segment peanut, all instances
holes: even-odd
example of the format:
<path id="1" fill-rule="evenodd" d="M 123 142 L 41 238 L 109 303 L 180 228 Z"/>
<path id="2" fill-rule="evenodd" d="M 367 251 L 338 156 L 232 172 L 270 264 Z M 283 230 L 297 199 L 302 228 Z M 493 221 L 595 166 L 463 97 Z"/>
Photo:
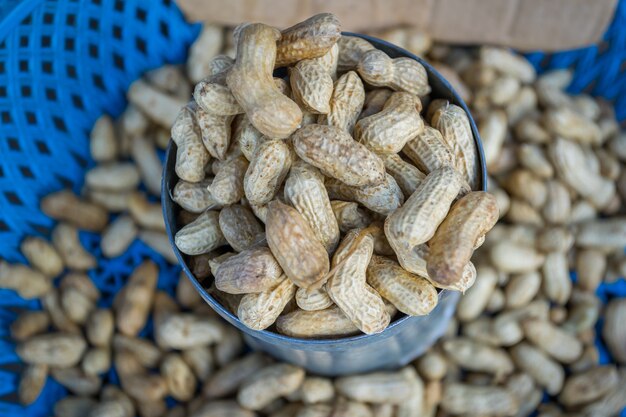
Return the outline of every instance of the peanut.
<path id="1" fill-rule="evenodd" d="M 184 180 L 195 184 L 204 178 L 204 168 L 208 163 L 211 157 L 202 142 L 201 132 L 195 114 L 195 105 L 188 105 L 181 109 L 171 129 L 172 140 L 176 143 L 177 147 L 175 171 L 178 177 Z"/>
<path id="2" fill-rule="evenodd" d="M 304 370 L 295 366 L 286 364 L 277 364 L 268 366 L 262 369 L 253 376 L 243 383 L 239 390 L 237 397 L 238 402 L 243 406 L 249 409 L 258 410 L 263 408 L 275 399 L 293 392 L 298 389 L 304 380 L 305 374 Z"/>
<path id="3" fill-rule="evenodd" d="M 231 123 L 235 116 L 224 116 L 213 114 L 195 105 L 195 115 L 200 131 L 203 144 L 206 149 L 211 156 L 219 160 L 225 160 L 231 141 Z"/>
<path id="4" fill-rule="evenodd" d="M 39 396 L 44 387 L 48 374 L 48 366 L 44 364 L 40 364 L 38 365 L 29 365 L 25 367 L 21 375 L 18 390 L 19 402 L 24 406 L 32 404 Z"/>
<path id="5" fill-rule="evenodd" d="M 231 205 L 222 209 L 219 214 L 219 225 L 223 235 L 227 242 L 237 251 L 242 251 L 252 247 L 264 241 L 265 237 L 263 228 L 249 208 L 239 205 Z"/>
<path id="6" fill-rule="evenodd" d="M 338 71 L 341 72 L 356 70 L 358 64 L 365 53 L 376 48 L 364 39 L 354 36 L 340 36 L 337 42 L 339 47 L 338 66 Z"/>
<path id="7" fill-rule="evenodd" d="M 244 177 L 248 168 L 248 161 L 242 156 L 225 161 L 220 167 L 212 182 L 207 188 L 214 201 L 221 205 L 229 205 L 238 202 L 244 195 Z"/>
<path id="8" fill-rule="evenodd" d="M 109 348 L 90 348 L 85 354 L 81 363 L 81 368 L 84 374 L 90 376 L 96 376 L 109 370 L 111 366 L 111 354 Z"/>
<path id="9" fill-rule="evenodd" d="M 253 353 L 234 361 L 228 364 L 214 374 L 203 388 L 203 393 L 210 399 L 222 397 L 236 392 L 243 381 L 248 379 L 256 374 L 268 364 L 268 359 L 259 353 Z"/>
<path id="10" fill-rule="evenodd" d="M 395 262 L 387 258 L 377 256 L 373 256 L 367 268 L 367 281 L 382 297 L 390 302 L 400 311 L 408 315 L 414 316 L 425 315 L 431 312 L 433 308 L 437 305 L 438 299 L 437 291 L 428 280 L 418 276 L 410 274 Z"/>
<path id="11" fill-rule="evenodd" d="M 124 253 L 137 236 L 138 231 L 137 227 L 131 217 L 127 215 L 121 215 L 112 222 L 103 233 L 101 243 L 101 247 L 103 255 L 110 258 L 116 257 Z"/>
<path id="12" fill-rule="evenodd" d="M 376 153 L 383 154 L 396 153 L 400 151 L 409 140 L 420 134 L 424 127 L 424 125 L 417 108 L 422 106 L 418 98 L 406 92 L 396 92 L 390 96 L 380 112 L 361 119 L 357 122 L 354 131 L 355 139 Z"/>
<path id="13" fill-rule="evenodd" d="M 431 125 L 440 131 L 443 138 L 450 148 L 455 160 L 455 166 L 463 176 L 473 191 L 479 187 L 480 177 L 478 170 L 478 156 L 473 135 L 467 115 L 463 109 L 453 104 L 447 104 L 436 110 L 431 120 Z"/>
<path id="14" fill-rule="evenodd" d="M 240 320 L 248 327 L 255 330 L 263 330 L 272 325 L 295 295 L 296 291 L 296 287 L 292 281 L 283 275 L 283 280 L 275 288 L 257 293 L 250 293 L 243 296 L 237 310 L 237 314 Z"/>
<path id="15" fill-rule="evenodd" d="M 102 381 L 96 376 L 90 375 L 86 375 L 78 368 L 51 368 L 50 372 L 52 377 L 60 384 L 72 392 L 81 395 L 94 395 L 100 390 Z"/>
<path id="16" fill-rule="evenodd" d="M 403 91 L 418 96 L 424 96 L 430 93 L 430 87 L 428 83 L 428 76 L 424 67 L 418 62 L 410 58 L 405 57 L 392 59 L 386 54 L 379 50 L 375 49 L 364 53 L 361 58 L 357 66 L 357 70 L 365 82 L 371 85 L 379 87 L 388 87 L 395 91 Z"/>
<path id="17" fill-rule="evenodd" d="M 553 252 L 547 254 L 542 268 L 543 276 L 543 292 L 548 299 L 559 305 L 563 305 L 569 300 L 572 289 L 572 282 L 569 275 L 568 263 L 565 253 Z"/>
<path id="18" fill-rule="evenodd" d="M 218 212 L 209 210 L 200 215 L 196 220 L 182 228 L 176 233 L 175 240 L 176 245 L 181 252 L 190 255 L 195 255 L 207 253 L 227 243 L 219 227 Z"/>
<path id="19" fill-rule="evenodd" d="M 223 31 L 221 27 L 210 24 L 204 24 L 199 35 L 190 48 L 189 57 L 187 64 L 187 73 L 191 81 L 195 83 L 199 81 L 208 74 L 212 74 L 219 71 L 215 71 L 215 62 L 229 61 L 223 58 L 228 58 L 222 55 L 216 56 L 220 51 L 223 41 Z M 229 58 L 231 64 L 233 60 Z"/>
<path id="20" fill-rule="evenodd" d="M 417 376 L 412 368 L 404 368 L 395 372 L 378 372 L 344 377 L 338 378 L 335 382 L 336 389 L 341 394 L 352 400 L 373 403 L 400 403 L 409 398 L 412 394 L 411 389 L 413 381 Z"/>
<path id="21" fill-rule="evenodd" d="M 302 112 L 296 104 L 280 92 L 272 78 L 272 74 L 277 54 L 277 40 L 281 39 L 281 35 L 276 29 L 260 24 L 251 24 L 240 28 L 238 36 L 236 61 L 227 76 L 226 82 L 235 98 L 247 115 L 251 123 L 263 134 L 272 138 L 286 138 L 297 129 L 302 120 Z"/>
<path id="22" fill-rule="evenodd" d="M 150 261 L 146 261 L 137 267 L 132 273 L 123 289 L 116 295 L 114 303 L 114 308 L 116 312 L 116 326 L 121 333 L 130 336 L 136 336 L 146 323 L 151 306 L 158 277 L 158 270 L 157 265 Z"/>
<path id="23" fill-rule="evenodd" d="M 299 287 L 312 290 L 319 288 L 326 282 L 326 274 L 329 270 L 329 260 L 326 250 L 304 218 L 297 210 L 278 201 L 272 201 L 268 206 L 268 211 L 266 221 L 266 237 L 269 247 L 288 277 Z"/>
<path id="24" fill-rule="evenodd" d="M 345 314 L 338 307 L 334 306 L 323 310 L 312 311 L 296 310 L 278 317 L 276 322 L 277 330 L 281 333 L 291 337 L 306 338 L 330 338 L 343 337 L 357 333 L 360 331 Z"/>
<path id="25" fill-rule="evenodd" d="M 118 151 L 118 146 L 115 134 L 113 122 L 110 116 L 105 114 L 96 121 L 92 129 L 90 136 L 90 153 L 93 159 L 98 162 L 108 162 L 116 159 Z"/>
<path id="26" fill-rule="evenodd" d="M 329 296 L 357 327 L 366 334 L 378 333 L 384 330 L 390 322 L 390 317 L 379 294 L 366 283 L 366 271 L 373 252 L 373 238 L 365 232 L 356 230 L 346 236 L 335 253 L 332 264 L 334 272 L 328 281 L 326 288 Z"/>
<path id="27" fill-rule="evenodd" d="M 99 165 L 87 172 L 85 176 L 85 185 L 90 188 L 97 190 L 112 191 L 121 192 L 136 189 L 140 181 L 140 177 L 139 172 L 134 164 L 129 162 L 115 162 L 110 164 Z"/>
<path id="28" fill-rule="evenodd" d="M 337 127 L 351 134 L 353 133 L 354 127 L 363 107 L 365 99 L 365 93 L 363 84 L 356 72 L 350 71 L 343 75 L 335 82 L 333 91 L 330 100 L 330 108 L 326 115 L 321 115 L 318 119 L 318 124 L 326 124 Z"/>
<path id="29" fill-rule="evenodd" d="M 363 145 L 353 140 L 348 133 L 334 126 L 308 125 L 298 130 L 292 137 L 295 151 L 304 161 L 320 169 L 323 174 L 337 179 L 350 186 L 357 186 L 374 185 L 384 180 L 384 165 L 382 160 Z"/>
<path id="30" fill-rule="evenodd" d="M 102 231 L 105 227 L 108 221 L 108 213 L 102 208 L 95 204 L 81 200 L 69 190 L 63 190 L 48 195 L 41 200 L 41 209 L 47 215 L 58 221 L 65 221 L 80 229 L 92 231 Z"/>
<path id="31" fill-rule="evenodd" d="M 227 69 L 212 75 L 211 75 L 197 83 L 193 92 L 193 96 L 197 104 L 206 112 L 218 116 L 233 116 L 244 112 L 226 85 L 226 79 L 229 69 Z"/>
<path id="32" fill-rule="evenodd" d="M 493 386 L 477 386 L 459 383 L 450 383 L 444 385 L 443 396 L 441 403 L 441 407 L 446 411 L 453 414 L 481 414 L 503 416 L 511 416 L 515 414 L 519 406 L 517 398 L 507 389 Z"/>
<path id="33" fill-rule="evenodd" d="M 275 196 L 287 175 L 292 163 L 292 158 L 290 150 L 283 140 L 271 140 L 260 144 L 257 148 L 244 177 L 244 189 L 246 197 L 251 204 L 261 205 L 269 203 Z"/>
<path id="34" fill-rule="evenodd" d="M 139 109 L 147 116 L 156 123 L 168 129 L 174 123 L 178 110 L 185 105 L 185 99 L 171 96 L 142 80 L 136 80 L 130 87 L 127 93 L 128 100 Z"/>
<path id="35" fill-rule="evenodd" d="M 417 189 L 402 206 L 393 212 L 385 221 L 385 234 L 391 245 L 397 254 L 408 252 L 414 247 L 428 241 L 434 235 L 437 228 L 447 215 L 450 205 L 460 190 L 462 180 L 458 173 L 451 167 L 442 167 L 432 172 L 425 178 Z"/>
<path id="36" fill-rule="evenodd" d="M 220 265 L 215 274 L 215 283 L 218 290 L 233 294 L 258 293 L 273 289 L 282 282 L 284 278 L 282 270 L 278 263 L 268 248 L 261 247 L 256 249 L 249 249 L 227 259 Z"/>
<path id="37" fill-rule="evenodd" d="M 183 359 L 193 372 L 196 378 L 203 383 L 206 382 L 213 372 L 214 370 L 213 356 L 209 347 L 200 346 L 188 349 L 182 352 Z"/>
<path id="38" fill-rule="evenodd" d="M 563 367 L 559 364 L 550 358 L 540 350 L 526 343 L 521 343 L 511 348 L 510 354 L 513 360 L 517 366 L 532 377 L 538 385 L 542 386 L 551 395 L 555 395 L 561 391 L 565 377 Z"/>
<path id="39" fill-rule="evenodd" d="M 326 184 L 329 196 L 333 199 L 352 200 L 357 201 L 367 208 L 374 212 L 387 216 L 403 204 L 404 200 L 404 195 L 393 177 L 386 173 L 383 181 L 375 185 L 358 187 L 346 185 L 340 181 L 335 179 L 328 180 Z"/>
<path id="40" fill-rule="evenodd" d="M 559 402 L 567 407 L 576 406 L 582 404 L 591 402 L 600 398 L 614 389 L 620 381 L 615 366 L 598 366 L 585 372 L 571 376 L 566 379 L 563 389 L 559 395 Z"/>
<path id="41" fill-rule="evenodd" d="M 345 233 L 352 229 L 363 228 L 367 227 L 371 223 L 371 219 L 368 213 L 363 210 L 357 203 L 338 200 L 331 200 L 331 206 L 335 217 L 336 217 L 339 228 L 341 232 Z"/>
<path id="42" fill-rule="evenodd" d="M 474 320 L 482 313 L 486 306 L 492 293 L 496 287 L 498 278 L 497 271 L 493 268 L 487 265 L 479 265 L 477 269 L 476 280 L 475 284 L 469 289 L 459 301 L 457 308 L 456 315 L 462 322 Z"/>
<path id="43" fill-rule="evenodd" d="M 471 257 L 478 238 L 485 235 L 495 224 L 498 219 L 498 208 L 494 197 L 484 192 L 471 192 L 454 204 L 447 217 L 441 224 L 430 242 L 430 253 L 427 259 L 428 265 L 428 274 L 430 279 L 445 285 L 450 285 L 459 280 L 463 274 L 463 270 Z"/>
<path id="44" fill-rule="evenodd" d="M 410 197 L 415 191 L 425 177 L 425 174 L 423 173 L 417 168 L 404 160 L 396 154 L 390 154 L 385 157 L 384 161 L 386 170 L 395 180 L 406 198 Z"/>
<path id="45" fill-rule="evenodd" d="M 443 350 L 450 359 L 465 369 L 472 371 L 492 374 L 497 378 L 501 378 L 513 372 L 514 368 L 513 363 L 505 350 L 491 347 L 467 338 L 454 338 L 443 342 Z"/>
<path id="46" fill-rule="evenodd" d="M 201 213 L 207 210 L 216 209 L 220 209 L 221 207 L 213 198 L 208 188 L 212 183 L 212 179 L 206 179 L 197 183 L 193 183 L 183 180 L 179 180 L 172 192 L 172 199 L 185 210 L 194 213 Z"/>
<path id="47" fill-rule="evenodd" d="M 405 145 L 402 151 L 415 165 L 418 169 L 427 174 L 443 166 L 449 165 L 453 167 L 453 159 L 451 151 L 448 145 L 439 131 L 429 126 L 425 126 L 421 133 L 408 141 Z"/>
<path id="48" fill-rule="evenodd" d="M 176 349 L 187 349 L 202 345 L 214 343 L 221 338 L 222 332 L 222 324 L 214 318 L 210 318 L 198 316 L 188 313 L 168 314 L 155 328 L 155 339 L 160 340 L 164 347 Z"/>
<path id="49" fill-rule="evenodd" d="M 16 352 L 24 362 L 34 365 L 47 365 L 62 368 L 72 367 L 79 362 L 87 346 L 86 342 L 81 335 L 59 332 L 35 336 L 16 346 Z"/>
<path id="50" fill-rule="evenodd" d="M 316 114 L 326 114 L 330 112 L 330 101 L 333 94 L 333 80 L 329 71 L 317 59 L 313 59 L 301 60 L 294 66 L 289 69 L 289 75 L 290 83 L 294 99 L 306 111 Z"/>
<path id="51" fill-rule="evenodd" d="M 333 252 L 339 240 L 339 227 L 335 218 L 324 182 L 323 177 L 318 170 L 302 162 L 297 162 L 291 169 L 285 185 L 285 200 L 288 202 L 302 215 L 314 232 L 319 241 L 323 244 L 329 253 Z"/>
<path id="52" fill-rule="evenodd" d="M 299 308 L 306 311 L 317 311 L 326 309 L 330 307 L 334 304 L 332 300 L 328 295 L 324 288 L 322 288 L 309 292 L 303 288 L 299 288 L 296 293 L 296 302 Z"/>
<path id="53" fill-rule="evenodd" d="M 174 399 L 181 401 L 189 401 L 193 396 L 196 389 L 196 380 L 191 370 L 182 358 L 181 356 L 175 353 L 169 353 L 163 360 L 160 366 L 161 373 L 164 377 L 170 394 Z"/>
<path id="54" fill-rule="evenodd" d="M 527 339 L 558 361 L 567 364 L 574 362 L 582 354 L 582 345 L 579 340 L 557 327 L 546 321 L 534 319 L 532 320 L 527 320 L 522 323 Z"/>
<path id="55" fill-rule="evenodd" d="M 341 37 L 341 26 L 336 16 L 330 13 L 320 13 L 309 18 L 302 22 L 283 30 L 277 44 L 276 59 L 275 66 L 278 67 L 286 66 L 307 59 L 321 57 L 329 51 Z"/>

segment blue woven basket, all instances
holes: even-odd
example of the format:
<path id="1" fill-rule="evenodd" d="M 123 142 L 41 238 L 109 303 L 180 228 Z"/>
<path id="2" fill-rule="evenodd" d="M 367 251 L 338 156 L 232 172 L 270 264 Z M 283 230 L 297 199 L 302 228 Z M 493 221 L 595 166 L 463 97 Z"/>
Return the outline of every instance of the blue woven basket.
<path id="1" fill-rule="evenodd" d="M 82 185 L 84 171 L 92 165 L 88 152 L 88 134 L 95 120 L 103 111 L 117 117 L 126 105 L 124 93 L 130 83 L 147 70 L 168 63 L 183 63 L 189 46 L 199 33 L 199 26 L 186 23 L 173 0 L 0 0 L 0 152 L 0 257 L 13 262 L 25 262 L 17 247 L 25 235 L 48 235 L 54 222 L 40 212 L 39 201 L 42 196 L 58 189 L 69 187 L 78 192 Z M 626 76 L 623 63 L 626 59 L 626 0 L 619 5 L 615 20 L 601 46 L 547 56 L 537 53 L 528 56 L 540 71 L 546 68 L 575 67 L 575 79 L 570 91 L 587 91 L 614 101 L 619 120 L 626 121 Z M 8 337 L 8 326 L 15 319 L 17 310 L 39 308 L 38 302 L 23 300 L 10 291 L 0 290 L 0 416 L 49 416 L 53 404 L 68 393 L 50 378 L 38 402 L 25 409 L 14 403 L 19 371 L 19 360 Z M 180 268 L 168 264 L 158 255 L 139 241 L 134 242 L 126 253 L 114 260 L 101 257 L 98 235 L 81 232 L 81 241 L 98 257 L 99 267 L 88 273 L 103 293 L 102 304 L 107 306 L 135 265 L 148 256 L 160 265 L 159 288 L 172 292 Z M 626 295 L 626 282 L 602 286 L 599 292 L 603 299 Z M 600 345 L 603 363 L 610 360 Z"/>

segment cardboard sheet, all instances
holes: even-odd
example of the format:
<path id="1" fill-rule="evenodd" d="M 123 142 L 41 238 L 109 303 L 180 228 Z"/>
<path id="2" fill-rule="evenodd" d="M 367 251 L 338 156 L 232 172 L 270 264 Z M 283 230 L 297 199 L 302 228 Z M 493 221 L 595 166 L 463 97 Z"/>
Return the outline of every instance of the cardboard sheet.
<path id="1" fill-rule="evenodd" d="M 459 44 L 494 44 L 508 46 L 526 51 L 533 50 L 553 51 L 582 47 L 599 41 L 610 23 L 618 0 L 300 0 L 176 0 L 190 22 L 203 21 L 229 25 L 252 21 L 261 22 L 284 28 L 320 12 L 333 12 L 341 19 L 343 30 L 359 32 L 403 25 L 416 27 L 430 34 L 434 39 Z"/>

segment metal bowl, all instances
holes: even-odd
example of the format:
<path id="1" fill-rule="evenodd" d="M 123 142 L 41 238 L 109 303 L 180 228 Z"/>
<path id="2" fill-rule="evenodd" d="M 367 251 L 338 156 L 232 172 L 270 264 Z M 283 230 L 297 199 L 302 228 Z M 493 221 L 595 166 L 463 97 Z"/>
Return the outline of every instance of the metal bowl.
<path id="1" fill-rule="evenodd" d="M 205 301 L 224 319 L 243 332 L 248 345 L 254 349 L 263 351 L 281 360 L 301 366 L 316 374 L 332 376 L 392 368 L 405 365 L 428 349 L 445 331 L 459 298 L 459 292 L 444 290 L 440 291 L 438 305 L 428 316 L 412 317 L 402 315 L 397 318 L 382 333 L 370 335 L 358 335 L 350 337 L 335 339 L 314 340 L 289 337 L 267 330 L 261 331 L 251 330 L 206 291 L 212 282 L 201 282 L 191 273 L 188 262 L 188 256 L 181 253 L 174 243 L 174 236 L 181 226 L 176 222 L 180 208 L 171 199 L 171 193 L 178 180 L 175 170 L 176 145 L 171 141 L 167 152 L 162 184 L 162 203 L 167 233 L 173 249 L 185 273 Z M 476 126 L 466 105 L 452 87 L 431 65 L 407 51 L 382 40 L 360 34 L 344 33 L 345 36 L 362 37 L 393 58 L 408 57 L 417 60 L 425 67 L 432 90 L 431 97 L 445 99 L 463 108 L 468 115 L 478 152 L 480 167 L 480 189 L 486 190 L 486 167 L 482 146 Z"/>

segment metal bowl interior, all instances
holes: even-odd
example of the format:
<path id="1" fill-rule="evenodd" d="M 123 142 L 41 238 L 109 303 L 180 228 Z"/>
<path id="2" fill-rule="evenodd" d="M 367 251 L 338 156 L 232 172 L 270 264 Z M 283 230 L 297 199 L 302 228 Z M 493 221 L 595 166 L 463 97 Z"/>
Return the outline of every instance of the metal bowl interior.
<path id="1" fill-rule="evenodd" d="M 188 256 L 180 252 L 174 243 L 174 236 L 181 226 L 176 222 L 180 209 L 172 199 L 172 191 L 178 180 L 175 172 L 176 146 L 171 140 L 166 155 L 162 184 L 162 202 L 167 234 L 177 258 L 185 273 L 201 296 L 220 316 L 246 334 L 273 344 L 287 344 L 298 349 L 307 350 L 323 349 L 328 350 L 339 347 L 346 348 L 365 345 L 373 338 L 382 338 L 391 337 L 399 332 L 407 320 L 412 318 L 405 315 L 399 315 L 382 333 L 371 335 L 362 334 L 344 338 L 330 339 L 305 339 L 289 337 L 269 330 L 257 331 L 248 328 L 232 313 L 217 301 L 207 290 L 211 283 L 199 280 L 192 274 L 188 261 Z M 486 166 L 481 142 L 476 125 L 466 105 L 450 84 L 427 62 L 405 50 L 382 40 L 368 36 L 354 33 L 344 32 L 344 36 L 356 36 L 367 40 L 392 58 L 407 57 L 420 62 L 426 69 L 432 90 L 431 97 L 445 99 L 463 108 L 469 116 L 470 123 L 478 153 L 480 169 L 480 190 L 486 190 Z M 445 297 L 449 291 L 443 290 L 439 293 L 440 298 Z"/>

